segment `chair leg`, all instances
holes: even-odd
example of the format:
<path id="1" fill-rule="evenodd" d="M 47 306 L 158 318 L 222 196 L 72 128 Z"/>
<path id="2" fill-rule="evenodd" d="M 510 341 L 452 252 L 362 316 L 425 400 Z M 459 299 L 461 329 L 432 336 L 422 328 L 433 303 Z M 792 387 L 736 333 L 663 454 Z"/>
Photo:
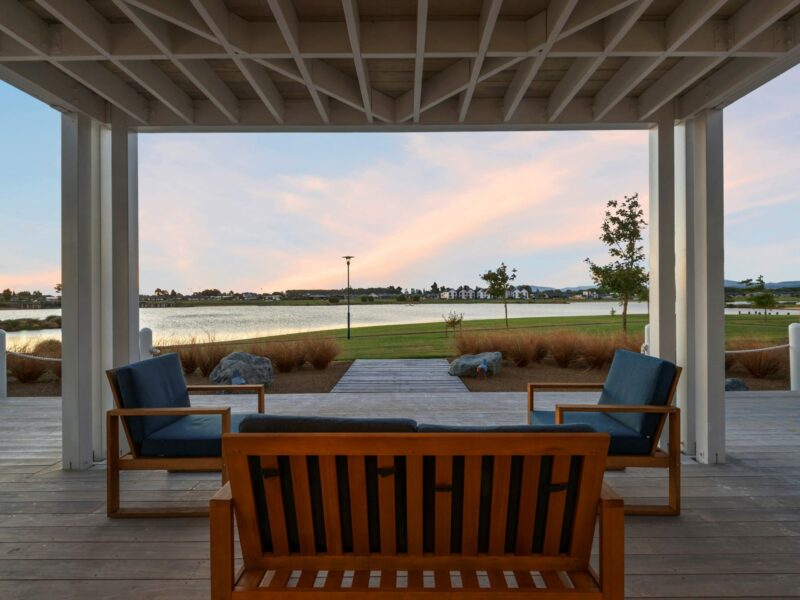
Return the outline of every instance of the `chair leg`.
<path id="1" fill-rule="evenodd" d="M 119 447 L 119 426 L 117 417 L 110 415 L 107 418 L 107 517 L 112 518 L 118 516 L 120 509 L 120 498 Z"/>

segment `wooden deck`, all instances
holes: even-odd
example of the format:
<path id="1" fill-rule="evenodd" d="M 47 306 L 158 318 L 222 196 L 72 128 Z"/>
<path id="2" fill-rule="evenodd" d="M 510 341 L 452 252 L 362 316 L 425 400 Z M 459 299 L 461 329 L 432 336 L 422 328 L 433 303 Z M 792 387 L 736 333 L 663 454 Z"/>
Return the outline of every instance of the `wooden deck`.
<path id="1" fill-rule="evenodd" d="M 204 519 L 111 521 L 105 518 L 103 464 L 84 472 L 64 472 L 59 468 L 60 406 L 59 399 L 13 399 L 0 402 L 0 597 L 4 600 L 95 598 L 195 599 L 208 597 L 208 523 Z M 628 598 L 800 598 L 800 394 L 769 394 L 731 394 L 728 404 L 729 463 L 718 466 L 698 465 L 687 459 L 683 469 L 683 515 L 677 518 L 633 517 L 626 518 L 626 582 Z M 524 394 L 344 394 L 268 396 L 268 412 L 282 413 L 373 415 L 405 415 L 429 422 L 470 423 L 518 423 L 524 421 Z M 204 503 L 218 485 L 218 476 L 207 474 L 124 473 L 124 496 L 138 502 Z M 665 492 L 665 473 L 639 470 L 607 475 L 614 486 L 631 500 L 655 499 Z M 235 410 L 245 410 L 254 399 L 236 399 Z M 556 395 L 542 396 L 541 406 L 551 405 Z M 223 398 L 204 398 L 195 403 L 220 402 Z"/>
<path id="2" fill-rule="evenodd" d="M 389 360 L 371 359 L 356 359 L 333 389 L 331 393 L 389 393 L 393 392 L 410 393 L 433 393 L 468 392 L 467 388 L 460 378 L 448 375 L 449 363 L 446 359 L 393 359 Z"/>

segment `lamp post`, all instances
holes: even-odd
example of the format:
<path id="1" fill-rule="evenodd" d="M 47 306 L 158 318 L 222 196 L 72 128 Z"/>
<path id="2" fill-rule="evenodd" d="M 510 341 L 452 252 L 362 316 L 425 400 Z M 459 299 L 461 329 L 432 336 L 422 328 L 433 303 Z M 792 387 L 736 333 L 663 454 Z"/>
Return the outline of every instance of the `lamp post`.
<path id="1" fill-rule="evenodd" d="M 346 260 L 347 270 L 347 340 L 351 339 L 351 335 L 350 326 L 351 322 L 350 309 L 350 267 L 351 259 L 355 257 L 350 255 L 342 257 Z"/>

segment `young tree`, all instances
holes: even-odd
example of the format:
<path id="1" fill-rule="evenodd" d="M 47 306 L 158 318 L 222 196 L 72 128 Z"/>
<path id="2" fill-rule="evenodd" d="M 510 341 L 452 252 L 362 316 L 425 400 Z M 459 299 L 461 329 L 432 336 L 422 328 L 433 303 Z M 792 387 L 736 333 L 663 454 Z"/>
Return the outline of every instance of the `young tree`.
<path id="1" fill-rule="evenodd" d="M 612 261 L 605 265 L 597 265 L 588 258 L 584 261 L 589 265 L 592 278 L 595 284 L 618 296 L 622 309 L 622 318 L 623 332 L 627 335 L 627 319 L 628 305 L 631 300 L 641 294 L 646 285 L 648 276 L 643 266 L 645 248 L 641 245 L 643 228 L 646 224 L 637 193 L 630 197 L 625 196 L 623 201 L 611 200 L 607 204 L 600 240 L 606 244 Z"/>
<path id="2" fill-rule="evenodd" d="M 764 309 L 764 319 L 767 320 L 769 311 L 777 306 L 777 301 L 775 295 L 766 286 L 763 275 L 759 275 L 755 280 L 751 279 L 747 279 L 739 282 L 744 285 L 746 290 L 750 295 L 751 302 L 755 309 Z"/>
<path id="3" fill-rule="evenodd" d="M 440 293 L 440 289 L 437 283 L 434 281 L 431 286 L 431 293 L 438 295 Z"/>
<path id="4" fill-rule="evenodd" d="M 61 294 L 63 290 L 63 288 L 62 283 L 58 283 L 54 285 L 54 290 L 57 292 L 55 293 Z"/>
<path id="5" fill-rule="evenodd" d="M 510 282 L 516 279 L 517 270 L 514 267 L 509 274 L 506 264 L 502 263 L 495 271 L 491 270 L 479 276 L 487 285 L 487 291 L 492 298 L 502 298 L 504 303 L 505 319 L 506 328 L 508 328 L 508 316 L 507 305 L 508 293 L 511 288 Z"/>
<path id="6" fill-rule="evenodd" d="M 13 296 L 14 296 L 14 292 L 11 289 L 7 288 L 5 289 L 4 289 L 0 295 L 2 296 L 3 300 L 8 301 L 10 301 Z"/>

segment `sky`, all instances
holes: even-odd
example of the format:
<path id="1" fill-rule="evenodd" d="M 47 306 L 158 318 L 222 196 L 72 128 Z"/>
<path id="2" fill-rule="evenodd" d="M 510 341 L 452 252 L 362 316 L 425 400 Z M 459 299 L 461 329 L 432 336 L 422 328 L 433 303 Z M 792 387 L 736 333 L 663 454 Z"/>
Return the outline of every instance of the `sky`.
<path id="1" fill-rule="evenodd" d="M 143 294 L 159 287 L 189 292 L 211 287 L 260 292 L 344 286 L 344 254 L 354 255 L 351 283 L 355 286 L 397 285 L 407 288 L 480 284 L 479 274 L 504 262 L 518 269 L 518 283 L 558 287 L 590 284 L 585 258 L 604 262 L 607 253 L 598 238 L 606 201 L 638 192 L 646 208 L 648 192 L 648 135 L 646 131 L 588 132 L 252 134 L 141 134 L 139 148 L 140 284 Z M 725 109 L 725 230 L 726 278 L 738 280 L 763 274 L 768 281 L 800 279 L 800 167 L 800 68 L 796 68 Z M 60 279 L 60 114 L 0 81 L 0 289 L 39 289 L 48 294 Z"/>

